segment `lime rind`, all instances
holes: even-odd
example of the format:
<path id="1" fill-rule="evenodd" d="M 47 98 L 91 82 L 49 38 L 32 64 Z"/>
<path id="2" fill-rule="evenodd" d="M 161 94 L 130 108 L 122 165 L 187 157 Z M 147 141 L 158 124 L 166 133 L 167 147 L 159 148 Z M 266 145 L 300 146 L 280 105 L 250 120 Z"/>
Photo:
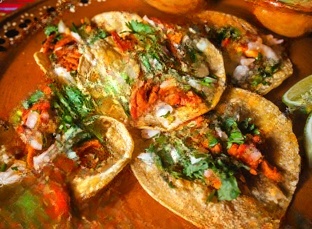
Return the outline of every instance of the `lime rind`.
<path id="1" fill-rule="evenodd" d="M 312 75 L 309 75 L 295 84 L 283 95 L 282 100 L 285 105 L 287 105 L 291 112 L 296 111 L 296 110 L 307 114 L 311 112 L 312 110 Z"/>
<path id="2" fill-rule="evenodd" d="M 308 160 L 308 164 L 311 169 L 312 167 L 312 113 L 310 113 L 306 121 L 306 123 L 304 129 L 304 146 L 306 154 Z"/>

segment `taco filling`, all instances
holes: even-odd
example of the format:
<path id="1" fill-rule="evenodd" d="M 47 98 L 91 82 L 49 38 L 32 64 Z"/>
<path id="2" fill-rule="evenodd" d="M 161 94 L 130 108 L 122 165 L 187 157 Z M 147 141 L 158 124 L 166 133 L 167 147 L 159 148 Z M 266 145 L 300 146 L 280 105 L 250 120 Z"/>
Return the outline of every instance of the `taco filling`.
<path id="1" fill-rule="evenodd" d="M 169 134 L 163 133 L 154 137 L 153 141 L 143 154 L 139 154 L 139 158 L 149 164 L 151 159 L 163 173 L 162 176 L 167 180 L 170 186 L 170 177 L 180 178 L 197 182 L 201 182 L 215 190 L 206 198 L 211 201 L 215 194 L 218 200 L 232 200 L 238 197 L 241 192 L 239 187 L 239 183 L 243 184 L 246 179 L 244 176 L 247 173 L 255 176 L 259 173 L 262 173 L 274 182 L 282 182 L 282 175 L 276 168 L 269 165 L 261 151 L 264 140 L 260 130 L 252 123 L 252 119 L 248 119 L 240 120 L 239 117 L 219 117 L 215 115 L 211 115 L 206 117 L 200 117 L 175 131 Z"/>
<path id="2" fill-rule="evenodd" d="M 124 126 L 116 120 L 112 118 L 99 115 L 95 103 L 88 94 L 84 94 L 75 86 L 66 84 L 62 85 L 55 83 L 49 83 L 31 94 L 13 114 L 11 118 L 15 128 L 21 139 L 26 145 L 25 157 L 27 168 L 39 173 L 49 167 L 56 167 L 63 171 L 66 177 L 66 181 L 71 185 L 75 196 L 79 200 L 89 198 L 106 185 L 127 163 L 130 159 L 132 151 L 132 141 L 131 137 Z M 96 178 L 96 182 L 92 181 Z"/>
<path id="3" fill-rule="evenodd" d="M 300 169 L 300 161 L 298 144 L 291 128 L 291 123 L 283 115 L 275 105 L 258 95 L 242 89 L 233 88 L 226 91 L 221 100 L 213 111 L 190 121 L 169 132 L 162 132 L 151 129 L 142 131 L 142 137 L 146 138 L 144 144 L 140 142 L 138 146 L 141 150 L 131 165 L 132 170 L 140 183 L 147 192 L 160 203 L 187 220 L 201 228 L 224 228 L 231 222 L 232 228 L 265 227 L 278 228 L 280 220 L 288 207 L 296 186 Z"/>
<path id="4" fill-rule="evenodd" d="M 99 106 L 109 98 L 123 108 L 124 112 L 131 120 L 134 126 L 140 128 L 152 127 L 160 129 L 172 129 L 184 122 L 205 113 L 216 105 L 225 87 L 225 73 L 221 54 L 206 37 L 190 25 L 180 25 L 165 23 L 157 19 L 144 17 L 125 12 L 108 12 L 95 16 L 91 21 L 83 19 L 82 24 L 71 29 L 65 26 L 63 22 L 59 22 L 58 26 L 50 26 L 46 28 L 47 37 L 40 52 L 34 54 L 38 64 L 46 70 L 52 67 L 53 74 L 74 84 L 83 91 L 88 92 Z M 168 107 L 169 118 L 158 116 L 156 112 L 164 106 Z M 158 94 L 158 90 L 162 96 L 152 97 Z M 45 63 L 51 61 L 50 65 Z"/>
<path id="5" fill-rule="evenodd" d="M 229 80 L 234 86 L 249 90 L 263 95 L 280 85 L 285 79 L 292 75 L 293 71 L 291 62 L 288 57 L 285 48 L 284 40 L 276 38 L 271 34 L 265 34 L 259 31 L 253 26 L 242 19 L 238 18 L 234 16 L 218 12 L 206 11 L 195 16 L 201 25 L 204 24 L 208 33 L 208 37 L 215 45 L 221 49 L 225 60 L 225 65 L 226 71 L 229 76 Z"/>

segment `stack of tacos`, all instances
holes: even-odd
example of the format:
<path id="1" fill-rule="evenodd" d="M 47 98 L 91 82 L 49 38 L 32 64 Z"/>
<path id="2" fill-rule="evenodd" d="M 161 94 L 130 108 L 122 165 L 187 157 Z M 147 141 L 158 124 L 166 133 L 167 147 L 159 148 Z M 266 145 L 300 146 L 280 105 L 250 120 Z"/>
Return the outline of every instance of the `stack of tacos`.
<path id="1" fill-rule="evenodd" d="M 85 128 L 100 139 L 104 137 L 113 159 L 104 161 L 103 170 L 79 170 L 70 182 L 76 197 L 82 199 L 90 197 L 112 180 L 129 161 L 134 147 L 134 154 L 131 169 L 144 189 L 161 204 L 200 228 L 278 228 L 281 218 L 285 213 L 295 191 L 300 169 L 300 161 L 298 144 L 290 122 L 275 105 L 261 96 L 278 86 L 292 74 L 292 64 L 283 50 L 282 41 L 261 33 L 245 21 L 223 13 L 207 11 L 191 17 L 191 23 L 178 24 L 127 12 L 108 12 L 97 15 L 89 21 L 85 19 L 81 25 L 69 28 L 61 21 L 56 25 L 46 27 L 47 38 L 40 51 L 35 54 L 36 61 L 48 77 L 62 87 L 72 87 L 91 100 L 92 115 L 88 112 L 82 118 L 78 108 L 78 128 Z M 142 137 L 138 137 L 135 132 L 142 129 Z M 80 104 L 82 112 L 88 104 Z M 136 137 L 133 144 L 131 134 Z M 76 97 L 68 97 L 75 101 Z"/>

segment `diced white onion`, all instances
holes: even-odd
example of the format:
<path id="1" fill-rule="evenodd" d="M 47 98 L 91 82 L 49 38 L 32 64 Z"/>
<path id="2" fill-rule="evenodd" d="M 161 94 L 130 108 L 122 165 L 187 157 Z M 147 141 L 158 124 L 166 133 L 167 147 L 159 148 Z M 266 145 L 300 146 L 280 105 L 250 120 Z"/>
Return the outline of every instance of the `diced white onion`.
<path id="1" fill-rule="evenodd" d="M 20 182 L 27 172 L 25 163 L 21 161 L 16 161 L 11 167 L 4 172 L 0 172 L 0 187 L 4 185 L 14 184 L 15 183 Z M 16 170 L 14 169 L 13 171 L 13 167 L 18 169 Z"/>
<path id="2" fill-rule="evenodd" d="M 221 140 L 227 140 L 228 138 L 227 134 L 218 127 L 215 128 L 215 129 L 217 136 L 221 138 Z"/>
<path id="3" fill-rule="evenodd" d="M 148 139 L 152 138 L 160 133 L 160 130 L 148 129 L 143 129 L 141 132 L 141 134 L 142 138 L 147 139 Z"/>
<path id="4" fill-rule="evenodd" d="M 263 44 L 261 47 L 262 54 L 266 56 L 267 58 L 272 59 L 277 61 L 279 60 L 276 54 L 272 48 L 268 46 Z"/>
<path id="5" fill-rule="evenodd" d="M 70 74 L 70 72 L 68 72 L 65 68 L 61 67 L 56 67 L 55 66 L 54 71 L 56 74 L 56 75 L 60 77 L 66 81 L 74 83 L 74 79 L 73 78 Z"/>
<path id="6" fill-rule="evenodd" d="M 249 69 L 247 66 L 242 65 L 238 65 L 235 69 L 233 73 L 233 78 L 238 81 L 243 81 L 248 73 Z"/>
<path id="7" fill-rule="evenodd" d="M 174 147 L 170 152 L 170 154 L 174 162 L 177 163 L 180 157 L 180 156 L 176 149 Z"/>
<path id="8" fill-rule="evenodd" d="M 270 59 L 278 60 L 278 58 L 273 49 L 270 47 L 264 44 L 262 44 L 262 40 L 258 40 L 255 42 L 249 42 L 248 45 L 248 50 L 255 50 L 259 51 L 266 57 Z"/>
<path id="9" fill-rule="evenodd" d="M 73 160 L 78 159 L 79 159 L 79 158 L 75 151 L 71 151 L 67 152 L 67 157 L 70 159 L 75 159 Z"/>
<path id="10" fill-rule="evenodd" d="M 284 41 L 285 40 L 281 39 L 273 38 L 275 37 L 271 34 L 267 35 L 266 34 L 266 38 L 268 45 L 277 45 L 283 43 Z"/>
<path id="11" fill-rule="evenodd" d="M 152 154 L 147 152 L 146 153 L 142 153 L 138 155 L 138 158 L 144 162 L 145 163 L 149 165 L 152 165 L 154 163 L 154 159 Z"/>
<path id="12" fill-rule="evenodd" d="M 75 40 L 80 41 L 82 40 L 80 35 L 78 33 L 74 32 L 71 31 L 71 35 L 74 39 L 75 37 Z"/>
<path id="13" fill-rule="evenodd" d="M 200 85 L 197 80 L 191 78 L 191 79 L 188 80 L 188 83 L 191 87 L 198 88 L 199 84 Z"/>
<path id="14" fill-rule="evenodd" d="M 202 160 L 202 158 L 198 157 L 200 158 L 195 158 L 194 156 L 190 156 L 190 158 L 191 164 L 195 164 Z"/>
<path id="15" fill-rule="evenodd" d="M 241 58 L 240 63 L 241 65 L 248 66 L 254 62 L 256 60 L 253 58 Z"/>
<path id="16" fill-rule="evenodd" d="M 58 32 L 61 33 L 65 33 L 65 32 L 67 28 L 65 24 L 61 19 L 58 24 Z"/>
<path id="17" fill-rule="evenodd" d="M 161 117 L 167 115 L 168 113 L 172 113 L 173 109 L 172 106 L 171 106 L 168 104 L 161 104 L 161 105 L 157 107 L 156 114 L 157 117 Z"/>
<path id="18" fill-rule="evenodd" d="M 200 40 L 196 43 L 196 47 L 201 51 L 204 52 L 207 48 L 209 46 L 209 42 L 208 39 L 204 38 L 200 38 Z"/>
<path id="19" fill-rule="evenodd" d="M 28 128 L 33 129 L 36 125 L 38 122 L 40 116 L 38 112 L 34 111 L 31 111 L 27 117 L 26 123 L 25 124 Z"/>
<path id="20" fill-rule="evenodd" d="M 38 150 L 42 150 L 42 143 L 41 143 L 36 139 L 31 139 L 29 142 L 30 146 L 35 149 Z"/>

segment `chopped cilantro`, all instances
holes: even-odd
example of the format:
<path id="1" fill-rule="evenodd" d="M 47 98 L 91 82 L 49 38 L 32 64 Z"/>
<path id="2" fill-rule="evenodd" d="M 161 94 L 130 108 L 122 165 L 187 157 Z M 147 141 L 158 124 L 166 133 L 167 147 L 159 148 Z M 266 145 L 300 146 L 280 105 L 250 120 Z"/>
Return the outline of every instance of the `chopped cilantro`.
<path id="1" fill-rule="evenodd" d="M 271 59 L 267 60 L 264 61 L 262 57 L 261 59 L 256 59 L 255 65 L 257 66 L 253 69 L 252 74 L 249 80 L 249 81 L 253 87 L 254 85 L 254 87 L 260 84 L 266 85 L 270 84 L 268 78 L 272 77 L 280 68 L 280 63 L 275 61 Z"/>
<path id="2" fill-rule="evenodd" d="M 212 134 L 211 133 L 207 133 L 206 136 L 208 140 L 209 147 L 213 147 L 219 143 L 218 139 Z"/>
<path id="3" fill-rule="evenodd" d="M 141 34 L 151 34 L 155 32 L 155 29 L 151 26 L 147 24 L 140 22 L 139 22 L 136 20 L 132 20 L 128 23 L 127 24 L 128 28 L 132 30 L 133 32 Z"/>
<path id="4" fill-rule="evenodd" d="M 208 77 L 203 77 L 205 78 L 201 79 L 200 84 L 204 86 L 212 86 L 210 85 L 216 81 L 214 78 L 210 77 L 206 76 Z"/>
<path id="5" fill-rule="evenodd" d="M 45 29 L 44 33 L 45 33 L 46 36 L 49 36 L 54 33 L 57 34 L 59 33 L 58 28 L 57 26 L 53 25 L 48 25 Z"/>
<path id="6" fill-rule="evenodd" d="M 239 190 L 236 178 L 233 176 L 231 176 L 227 177 L 226 175 L 222 175 L 221 178 L 222 185 L 221 185 L 220 189 L 217 190 L 217 195 L 219 200 L 231 200 L 235 199 L 239 196 L 240 192 L 240 190 Z"/>
<path id="7" fill-rule="evenodd" d="M 196 163 L 192 164 L 193 163 L 186 163 L 184 164 L 185 166 L 183 171 L 186 176 L 187 177 L 192 180 L 196 179 L 200 179 L 200 180 L 204 179 L 204 171 L 208 169 L 209 167 L 209 165 L 207 161 L 205 160 L 201 160 Z"/>
<path id="8" fill-rule="evenodd" d="M 246 119 L 240 122 L 239 125 L 240 128 L 244 134 L 249 133 L 255 134 L 259 135 L 260 133 L 259 129 L 252 123 L 251 124 L 252 119 L 250 118 L 246 118 Z"/>
<path id="9" fill-rule="evenodd" d="M 23 104 L 22 104 L 25 109 L 29 109 L 33 104 L 37 102 L 42 98 L 43 98 L 44 94 L 41 90 L 37 90 L 25 101 L 23 101 Z"/>
<path id="10" fill-rule="evenodd" d="M 217 32 L 219 40 L 221 41 L 227 38 L 229 38 L 235 40 L 239 39 L 241 36 L 241 31 L 240 33 L 239 29 L 232 27 L 224 27 L 220 29 Z"/>
<path id="11" fill-rule="evenodd" d="M 108 35 L 104 30 L 98 28 L 98 29 L 95 30 L 92 34 L 90 38 L 90 39 L 89 43 L 92 44 L 93 44 L 97 41 L 101 39 L 105 39 Z"/>
<path id="12" fill-rule="evenodd" d="M 237 116 L 232 117 L 218 116 L 218 119 L 212 115 L 210 121 L 202 126 L 203 129 L 190 125 L 170 133 L 162 133 L 153 138 L 153 142 L 146 151 L 152 153 L 156 164 L 168 181 L 168 185 L 172 185 L 168 175 L 177 179 L 184 179 L 192 181 L 199 181 L 208 185 L 212 185 L 211 181 L 205 171 L 211 170 L 216 177 L 221 183 L 221 187 L 208 194 L 207 201 L 212 201 L 214 197 L 221 201 L 224 200 L 228 201 L 237 198 L 241 192 L 238 186 L 238 181 L 236 177 L 241 169 L 248 170 L 251 169 L 240 160 L 228 154 L 227 150 L 230 145 L 234 143 L 239 144 L 244 144 L 247 138 L 245 134 L 256 134 L 260 132 L 256 126 L 252 123 L 251 117 L 240 121 Z M 208 147 L 212 147 L 220 143 L 221 152 L 214 154 L 208 152 L 208 150 L 204 150 L 201 143 L 203 139 L 208 141 Z M 216 128 L 224 132 L 227 137 L 221 138 L 216 132 Z"/>
<path id="13" fill-rule="evenodd" d="M 244 137 L 242 133 L 238 130 L 230 132 L 230 135 L 228 141 L 228 148 L 234 143 L 239 144 L 243 144 L 244 142 Z"/>
<path id="14" fill-rule="evenodd" d="M 83 94 L 77 87 L 68 85 L 59 86 L 57 85 L 50 85 L 53 91 L 55 96 L 52 103 L 53 108 L 57 111 L 58 115 L 61 119 L 61 123 L 63 123 L 63 127 L 66 128 L 67 124 L 72 125 L 75 123 L 79 124 L 84 119 L 90 116 L 95 108 L 94 107 L 93 102 L 90 96 Z"/>
<path id="15" fill-rule="evenodd" d="M 144 67 L 146 72 L 147 72 L 151 71 L 151 67 L 148 56 L 144 53 L 141 53 L 139 56 L 139 58 L 141 62 Z"/>

